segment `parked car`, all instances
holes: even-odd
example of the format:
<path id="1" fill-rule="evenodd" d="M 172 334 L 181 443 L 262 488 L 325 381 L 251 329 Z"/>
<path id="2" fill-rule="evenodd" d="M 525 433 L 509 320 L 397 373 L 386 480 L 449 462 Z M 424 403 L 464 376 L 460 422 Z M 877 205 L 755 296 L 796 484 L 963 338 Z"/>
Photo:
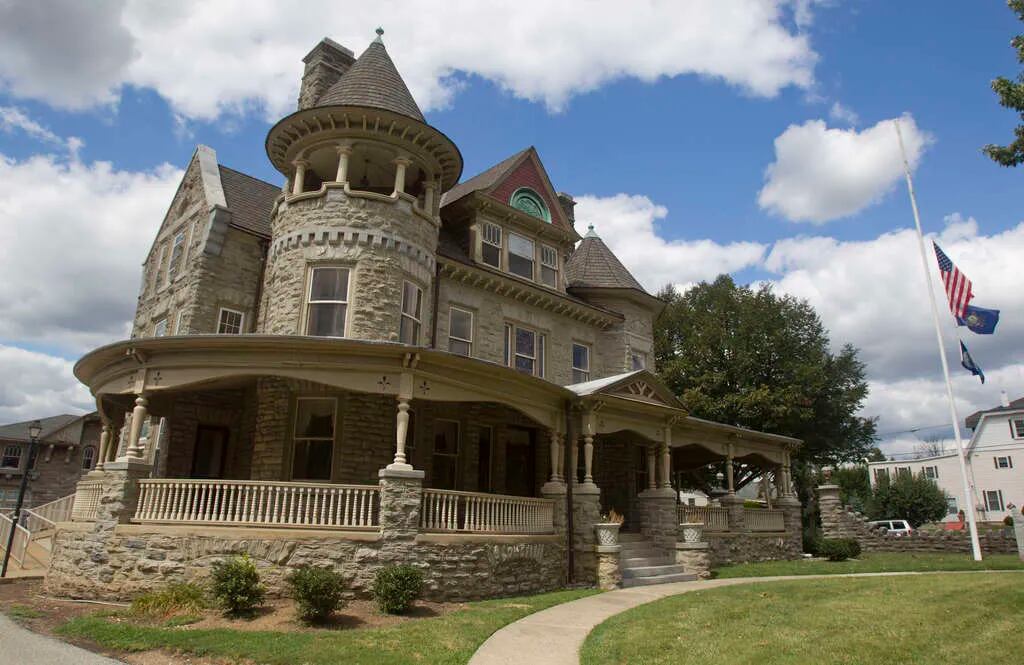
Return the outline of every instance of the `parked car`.
<path id="1" fill-rule="evenodd" d="M 874 527 L 881 527 L 886 529 L 886 533 L 898 536 L 903 536 L 908 535 L 914 531 L 906 520 L 878 520 L 869 522 Z"/>

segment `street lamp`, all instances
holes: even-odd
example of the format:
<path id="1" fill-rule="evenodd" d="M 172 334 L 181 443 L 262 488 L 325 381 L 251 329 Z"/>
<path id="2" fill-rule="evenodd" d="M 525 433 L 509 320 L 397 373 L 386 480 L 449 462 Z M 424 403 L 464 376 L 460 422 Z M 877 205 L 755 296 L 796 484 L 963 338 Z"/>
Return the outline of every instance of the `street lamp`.
<path id="1" fill-rule="evenodd" d="M 35 458 L 38 439 L 42 430 L 42 426 L 39 420 L 34 420 L 28 427 L 30 442 L 28 457 L 22 477 L 19 492 L 13 514 L 2 565 L 0 572 L 0 577 L 6 577 L 11 552 L 16 529 L 20 521 L 20 516 L 32 463 Z"/>

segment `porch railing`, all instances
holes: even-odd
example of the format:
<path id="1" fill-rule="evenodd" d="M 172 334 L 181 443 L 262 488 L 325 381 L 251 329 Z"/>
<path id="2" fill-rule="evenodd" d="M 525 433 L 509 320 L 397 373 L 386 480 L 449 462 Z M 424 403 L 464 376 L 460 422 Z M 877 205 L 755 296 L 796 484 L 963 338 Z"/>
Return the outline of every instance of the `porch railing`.
<path id="1" fill-rule="evenodd" d="M 729 531 L 729 522 L 728 509 L 723 507 L 707 506 L 694 506 L 680 505 L 678 508 L 678 518 L 680 523 L 704 523 L 704 531 Z"/>
<path id="2" fill-rule="evenodd" d="M 323 528 L 373 528 L 379 525 L 379 486 L 249 481 L 151 479 L 139 480 L 140 494 L 135 521 L 150 523 L 194 523 L 232 525 L 269 525 L 285 527 Z"/>
<path id="3" fill-rule="evenodd" d="M 421 526 L 424 530 L 446 532 L 467 532 L 513 534 L 545 534 L 554 532 L 553 519 L 554 504 L 552 499 L 547 499 L 430 489 L 423 489 Z"/>
<path id="4" fill-rule="evenodd" d="M 785 531 L 784 515 L 782 510 L 772 509 L 765 509 L 747 508 L 744 513 L 744 522 L 745 526 L 749 531 L 758 532 L 781 532 Z"/>
<path id="5" fill-rule="evenodd" d="M 33 535 L 54 528 L 56 523 L 70 520 L 76 495 L 73 494 L 24 511 L 25 519 L 25 526 Z"/>
<path id="6" fill-rule="evenodd" d="M 14 526 L 12 523 L 12 518 L 5 514 L 0 514 L 0 554 L 5 550 L 12 526 L 14 527 L 15 531 L 14 537 L 11 548 L 11 556 L 19 565 L 23 566 L 27 549 L 31 541 L 31 535 L 29 531 L 19 524 Z"/>
<path id="7" fill-rule="evenodd" d="M 97 513 L 100 497 L 102 493 L 102 480 L 79 481 L 74 497 L 72 506 L 71 517 L 72 521 L 95 521 L 97 517 Z"/>

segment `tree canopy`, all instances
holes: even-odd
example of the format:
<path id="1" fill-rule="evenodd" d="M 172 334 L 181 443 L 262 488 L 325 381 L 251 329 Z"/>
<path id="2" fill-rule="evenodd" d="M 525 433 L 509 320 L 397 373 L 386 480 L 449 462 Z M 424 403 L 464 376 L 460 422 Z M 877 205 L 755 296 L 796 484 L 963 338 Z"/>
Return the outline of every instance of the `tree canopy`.
<path id="1" fill-rule="evenodd" d="M 1013 80 L 1003 77 L 998 77 L 992 81 L 992 88 L 999 98 L 999 102 L 1003 107 L 1019 112 L 1022 121 L 1024 121 L 1024 71 Z M 983 152 L 996 162 L 1004 166 L 1016 166 L 1024 162 L 1024 122 L 1014 129 L 1014 141 L 1005 146 L 991 144 L 984 147 Z M 1018 61 L 1024 65 L 1024 34 L 1018 34 L 1011 41 L 1011 47 L 1016 50 Z M 1009 0 L 1007 4 L 1020 21 L 1024 21 L 1024 0 Z"/>
<path id="2" fill-rule="evenodd" d="M 934 481 L 926 477 L 923 473 L 914 475 L 905 472 L 892 479 L 883 474 L 878 480 L 867 506 L 868 516 L 873 520 L 896 519 L 906 519 L 915 529 L 923 524 L 941 520 L 947 514 L 947 495 Z"/>
<path id="3" fill-rule="evenodd" d="M 805 442 L 794 458 L 796 467 L 864 460 L 875 441 L 875 421 L 856 415 L 868 392 L 863 365 L 852 345 L 831 352 L 828 334 L 815 310 L 807 303 L 787 295 L 777 295 L 767 285 L 756 288 L 738 285 L 724 274 L 711 283 L 703 282 L 681 294 L 669 286 L 658 295 L 668 303 L 655 326 L 655 352 L 659 374 L 694 416 L 799 438 Z M 737 486 L 753 478 L 748 474 Z"/>

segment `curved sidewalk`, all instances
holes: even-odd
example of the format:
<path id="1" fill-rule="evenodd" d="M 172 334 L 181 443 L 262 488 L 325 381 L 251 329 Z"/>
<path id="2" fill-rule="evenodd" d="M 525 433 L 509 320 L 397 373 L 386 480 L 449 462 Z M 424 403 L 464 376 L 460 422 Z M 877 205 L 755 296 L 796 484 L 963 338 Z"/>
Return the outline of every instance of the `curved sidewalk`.
<path id="1" fill-rule="evenodd" d="M 640 605 L 666 597 L 693 591 L 743 584 L 792 580 L 827 579 L 857 577 L 909 576 L 939 574 L 1021 574 L 1022 571 L 1009 570 L 1005 571 L 986 570 L 982 571 L 949 571 L 862 573 L 838 575 L 804 575 L 738 578 L 673 583 L 617 590 L 598 594 L 552 607 L 525 617 L 497 631 L 483 643 L 470 660 L 469 665 L 578 665 L 580 648 L 591 630 L 609 617 Z"/>

